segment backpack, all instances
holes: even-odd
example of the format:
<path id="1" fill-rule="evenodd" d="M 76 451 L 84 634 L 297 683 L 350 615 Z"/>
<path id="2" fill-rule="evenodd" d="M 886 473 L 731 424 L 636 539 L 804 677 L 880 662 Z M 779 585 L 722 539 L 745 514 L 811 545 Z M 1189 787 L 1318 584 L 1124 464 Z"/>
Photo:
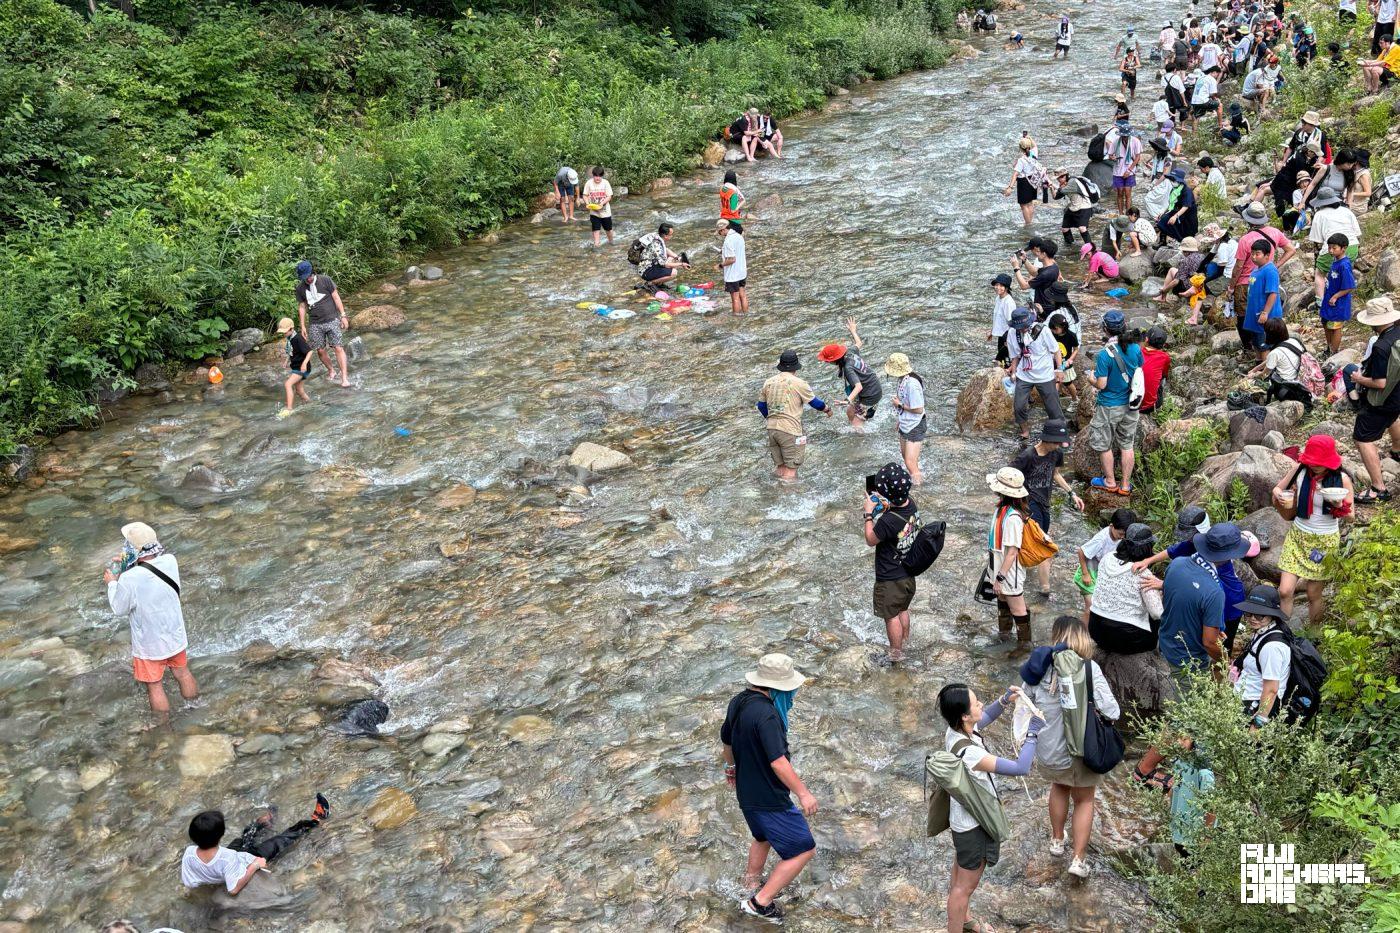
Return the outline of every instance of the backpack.
<path id="1" fill-rule="evenodd" d="M 946 522 L 938 521 L 919 528 L 913 542 L 901 561 L 901 566 L 911 577 L 916 577 L 929 569 L 936 560 L 944 546 L 946 527 Z"/>
<path id="2" fill-rule="evenodd" d="M 1322 686 L 1328 675 L 1328 669 L 1315 645 L 1308 639 L 1296 635 L 1281 622 L 1279 626 L 1253 639 L 1245 653 L 1253 656 L 1257 666 L 1260 662 L 1259 656 L 1264 646 L 1272 640 L 1282 640 L 1290 649 L 1289 683 L 1285 696 L 1278 698 L 1287 723 L 1298 721 L 1307 722 L 1316 714 L 1320 703 Z M 1242 671 L 1245 655 L 1243 654 L 1232 663 L 1236 671 Z"/>
<path id="3" fill-rule="evenodd" d="M 1057 684 L 1056 692 L 1060 705 L 1066 750 L 1069 755 L 1081 759 L 1087 768 L 1097 774 L 1108 774 L 1123 760 L 1125 747 L 1122 736 L 1114 726 L 1103 719 L 1094 705 L 1092 672 L 1093 662 L 1084 660 L 1072 650 L 1062 648 L 1053 655 L 1053 669 Z"/>
<path id="4" fill-rule="evenodd" d="M 1101 196 L 1101 190 L 1097 184 L 1089 179 L 1085 176 L 1079 176 L 1072 180 L 1079 185 L 1082 193 L 1093 204 L 1099 203 Z"/>
<path id="5" fill-rule="evenodd" d="M 1106 133 L 1100 133 L 1092 137 L 1088 145 L 1087 155 L 1090 162 L 1099 162 L 1104 160 L 1105 154 L 1105 141 Z"/>
<path id="6" fill-rule="evenodd" d="M 1025 517 L 1022 542 L 1018 552 L 1018 561 L 1021 566 L 1027 568 L 1035 567 L 1054 556 L 1058 551 L 1058 545 L 1046 535 L 1034 518 Z M 997 551 L 1001 550 L 1001 533 L 1006 512 L 1011 506 L 1002 506 L 997 512 L 995 524 L 991 536 L 990 549 Z"/>
<path id="7" fill-rule="evenodd" d="M 627 251 L 626 256 L 628 262 L 633 265 L 639 265 L 644 257 L 647 248 L 643 238 L 638 238 L 632 242 Z"/>
<path id="8" fill-rule="evenodd" d="M 1010 829 L 998 795 L 990 791 L 972 776 L 959 756 L 973 743 L 968 737 L 955 742 L 952 751 L 937 750 L 926 755 L 925 788 L 930 777 L 936 787 L 929 798 L 926 832 L 929 837 L 937 836 L 950 827 L 950 800 L 955 799 L 971 814 L 981 828 L 998 843 L 1010 837 Z"/>
<path id="9" fill-rule="evenodd" d="M 1136 367 L 1130 374 L 1126 359 L 1118 347 L 1110 345 L 1105 348 L 1118 367 L 1120 372 L 1129 383 L 1129 392 L 1128 407 L 1132 410 L 1139 410 L 1145 396 L 1145 378 L 1142 366 Z"/>
<path id="10" fill-rule="evenodd" d="M 1314 398 L 1321 396 L 1326 390 L 1327 383 L 1320 364 L 1314 356 L 1305 350 L 1295 338 L 1291 338 L 1278 345 L 1282 349 L 1287 349 L 1298 358 L 1299 366 L 1297 382 L 1306 388 L 1310 395 Z"/>

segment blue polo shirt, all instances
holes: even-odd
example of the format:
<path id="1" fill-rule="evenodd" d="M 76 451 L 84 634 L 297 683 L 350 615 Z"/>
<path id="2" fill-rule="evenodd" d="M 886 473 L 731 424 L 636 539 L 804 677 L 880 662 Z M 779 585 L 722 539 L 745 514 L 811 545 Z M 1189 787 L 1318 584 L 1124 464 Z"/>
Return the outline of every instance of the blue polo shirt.
<path id="1" fill-rule="evenodd" d="M 1235 606 L 1246 599 L 1247 594 L 1235 570 L 1233 560 L 1216 566 L 1220 586 L 1225 598 L 1223 621 L 1227 622 L 1239 619 L 1243 614 Z M 1167 549 L 1167 553 L 1170 558 L 1194 555 L 1196 551 L 1193 541 L 1188 540 L 1171 545 Z"/>
<path id="2" fill-rule="evenodd" d="M 1258 321 L 1258 316 L 1263 310 L 1269 293 L 1277 295 L 1279 290 L 1279 276 L 1277 268 L 1271 261 L 1253 271 L 1250 277 L 1247 302 L 1246 316 L 1242 324 L 1245 329 L 1258 333 L 1263 333 L 1263 327 Z M 1283 318 L 1282 302 L 1276 299 L 1269 315 L 1270 319 Z"/>
<path id="3" fill-rule="evenodd" d="M 1225 596 L 1218 580 L 1218 573 L 1213 573 L 1200 564 L 1194 555 L 1174 558 L 1169 566 L 1163 585 L 1163 612 L 1159 634 L 1159 649 L 1165 660 L 1174 668 L 1189 666 L 1206 667 L 1211 660 L 1204 646 L 1203 627 L 1220 629 L 1225 606 Z"/>

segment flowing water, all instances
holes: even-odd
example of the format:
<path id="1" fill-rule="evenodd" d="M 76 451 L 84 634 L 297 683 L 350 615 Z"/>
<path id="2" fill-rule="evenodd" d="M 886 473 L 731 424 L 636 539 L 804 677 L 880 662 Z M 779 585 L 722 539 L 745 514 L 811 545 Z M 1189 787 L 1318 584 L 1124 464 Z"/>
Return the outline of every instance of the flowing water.
<path id="1" fill-rule="evenodd" d="M 1002 54 L 997 38 L 978 59 L 856 90 L 826 113 L 787 122 L 787 160 L 739 168 L 750 202 L 777 193 L 783 203 L 749 233 L 751 313 L 606 322 L 574 306 L 581 299 L 613 301 L 632 283 L 624 245 L 663 217 L 680 225 L 674 245 L 695 253 L 712 243 L 717 170 L 682 179 L 658 195 L 619 200 L 617 247 L 590 252 L 585 225 L 511 225 L 494 245 L 476 244 L 437 257 L 447 282 L 384 298 L 408 314 L 411 329 L 371 336 L 349 392 L 312 380 L 315 405 L 277 422 L 278 348 L 231 369 L 222 390 L 183 383 L 171 399 L 130 402 L 101 430 L 58 437 L 46 484 L 0 498 L 5 535 L 38 540 L 0 563 L 0 914 L 40 929 L 81 928 L 120 916 L 192 930 L 249 923 L 206 894 L 183 894 L 176 871 L 191 814 L 219 806 L 238 824 L 260 804 L 280 803 L 283 823 L 299 818 L 318 788 L 335 802 L 334 818 L 277 866 L 264 898 L 239 902 L 256 929 L 746 929 L 734 903 L 748 837 L 720 771 L 717 734 L 726 703 L 758 655 L 781 649 L 814 679 L 799 694 L 791 722 L 795 764 L 823 806 L 813 822 L 820 852 L 788 903 L 794 928 L 940 927 L 951 845 L 923 838 L 922 759 L 943 735 L 934 700 L 941 683 L 964 678 L 989 695 L 1011 681 L 1020 658 L 997 645 L 990 613 L 969 599 L 991 502 L 982 478 L 1015 451 L 1008 437 L 959 437 L 952 403 L 971 370 L 987 362 L 988 282 L 1024 238 L 1013 200 L 1001 196 L 1022 128 L 1038 137 L 1044 162 L 1079 162 L 1083 143 L 1065 130 L 1112 113 L 1110 53 L 1130 6 L 1103 2 L 1077 8 L 1075 57 L 1051 64 L 1042 10 L 1006 14 L 1041 50 Z M 898 455 L 892 412 L 883 409 L 865 436 L 809 413 L 811 453 L 798 486 L 775 483 L 753 398 L 783 348 L 798 347 L 818 394 L 836 395 L 835 377 L 814 348 L 844 336 L 844 316 L 856 316 L 872 362 L 904 350 L 928 380 L 931 426 L 918 502 L 951 529 L 942 559 L 918 584 L 910 663 L 893 671 L 870 662 L 885 637 L 870 609 L 872 555 L 858 534 L 864 475 Z M 1088 883 L 1073 882 L 1046 852 L 1045 783 L 1006 782 L 1016 836 L 973 900 L 974 910 L 1004 928 L 1119 929 L 1142 922 L 1144 895 L 1113 872 L 1112 854 L 1138 847 L 1155 824 L 1117 774 L 1103 793 Z M 146 730 L 145 700 L 131 680 L 126 623 L 112 620 L 99 576 L 126 520 L 146 519 L 181 561 L 193 669 L 204 691 L 203 706 L 176 712 L 172 728 Z M 331 729 L 341 705 L 374 692 L 393 710 L 380 738 L 349 738 Z M 632 469 L 580 479 L 560 461 L 583 440 L 627 451 Z M 1061 558 L 1053 604 L 1035 607 L 1037 635 L 1077 603 Z M 372 672 L 378 686 L 316 675 L 337 658 Z M 1082 542 L 1087 528 L 1061 511 L 1061 543 Z M 215 751 L 201 756 L 186 740 L 205 733 Z"/>

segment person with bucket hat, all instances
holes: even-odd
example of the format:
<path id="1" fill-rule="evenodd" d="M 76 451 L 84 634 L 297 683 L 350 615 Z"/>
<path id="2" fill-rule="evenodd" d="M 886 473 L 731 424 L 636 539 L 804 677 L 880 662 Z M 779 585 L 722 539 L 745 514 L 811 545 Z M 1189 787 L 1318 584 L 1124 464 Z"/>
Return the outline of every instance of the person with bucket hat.
<path id="1" fill-rule="evenodd" d="M 168 669 L 176 680 L 182 697 L 189 703 L 198 697 L 198 686 L 188 666 L 187 653 L 188 642 L 180 598 L 180 576 L 176 558 L 165 550 L 150 525 L 140 521 L 128 523 L 120 530 L 124 539 L 123 553 L 103 572 L 110 608 L 116 616 L 129 618 L 134 678 L 146 687 L 150 707 L 162 721 L 168 719 L 170 706 L 162 685 L 164 673 Z"/>
<path id="2" fill-rule="evenodd" d="M 926 402 L 923 377 L 914 371 L 908 356 L 902 353 L 892 353 L 883 367 L 886 374 L 897 380 L 894 398 L 892 402 L 897 414 L 896 424 L 902 458 L 915 486 L 922 485 L 922 475 L 919 464 L 920 449 L 927 434 Z"/>
<path id="3" fill-rule="evenodd" d="M 992 325 L 987 337 L 988 342 L 995 340 L 997 344 L 995 361 L 1005 367 L 1010 358 L 1007 349 L 1007 332 L 1010 326 L 1010 318 L 1016 307 L 1014 298 L 1011 294 L 1012 282 L 1011 276 L 1005 273 L 999 273 L 990 281 L 995 297 L 992 318 Z"/>
<path id="4" fill-rule="evenodd" d="M 1134 373 L 1144 365 L 1140 345 L 1140 331 L 1127 329 L 1123 313 L 1115 310 L 1103 314 L 1102 323 L 1106 343 L 1096 356 L 1092 382 L 1098 391 L 1089 430 L 1089 446 L 1099 454 L 1104 475 L 1091 479 L 1092 487 L 1126 496 L 1132 493 L 1131 481 L 1135 463 L 1134 450 L 1140 411 L 1130 405 Z M 1115 480 L 1114 447 L 1120 451 L 1122 482 Z"/>
<path id="5" fill-rule="evenodd" d="M 1062 362 L 1058 344 L 1050 328 L 1043 323 L 1037 323 L 1029 309 L 1019 307 L 1012 315 L 1007 336 L 1007 346 L 1010 359 L 1007 372 L 1014 384 L 1013 395 L 1013 417 L 1019 429 L 1022 446 L 1028 444 L 1030 434 L 1029 411 L 1031 392 L 1035 391 L 1039 396 L 1049 419 L 1064 419 L 1057 386 L 1065 374 L 1059 369 Z"/>
<path id="6" fill-rule="evenodd" d="M 1253 728 L 1262 727 L 1278 712 L 1288 689 L 1292 658 L 1291 633 L 1288 627 L 1289 613 L 1283 606 L 1280 591 L 1266 583 L 1251 588 L 1248 598 L 1235 604 L 1250 637 L 1249 644 L 1235 664 L 1234 688 L 1241 700 L 1244 715 L 1251 719 Z M 1282 638 L 1273 633 L 1284 633 Z"/>
<path id="7" fill-rule="evenodd" d="M 1203 266 L 1205 259 L 1199 238 L 1192 236 L 1187 236 L 1180 242 L 1181 258 L 1177 264 L 1169 268 L 1162 285 L 1161 293 L 1154 297 L 1154 301 L 1161 302 L 1167 301 L 1169 295 L 1180 297 L 1185 296 L 1191 289 L 1191 279 Z"/>
<path id="8" fill-rule="evenodd" d="M 1342 460 L 1333 437 L 1322 433 L 1309 437 L 1299 457 L 1299 466 L 1288 476 L 1280 480 L 1272 490 L 1273 504 L 1282 517 L 1293 522 L 1284 541 L 1279 563 L 1280 573 L 1279 591 L 1284 612 L 1291 616 L 1297 586 L 1302 580 L 1308 596 L 1309 622 L 1314 625 L 1320 624 L 1325 606 L 1324 588 L 1331 575 L 1326 559 L 1339 553 L 1341 548 L 1339 519 L 1352 515 L 1354 490 L 1351 479 L 1342 468 Z"/>
<path id="9" fill-rule="evenodd" d="M 1019 452 L 1009 465 L 1022 473 L 1026 490 L 1028 513 L 1047 534 L 1051 528 L 1051 499 L 1053 488 L 1057 486 L 1068 494 L 1076 510 L 1084 511 L 1085 503 L 1062 473 L 1065 453 L 1072 441 L 1066 422 L 1062 419 L 1049 419 L 1043 423 L 1037 442 Z M 1041 598 L 1049 598 L 1052 558 L 1037 565 Z"/>
<path id="10" fill-rule="evenodd" d="M 1224 641 L 1221 627 L 1226 604 L 1219 580 L 1219 566 L 1248 554 L 1253 544 L 1234 523 L 1219 523 L 1192 538 L 1195 554 L 1173 558 L 1162 584 L 1163 613 L 1158 634 L 1158 649 L 1172 670 L 1170 686 L 1177 696 L 1189 685 L 1190 678 L 1224 657 Z M 1145 786 L 1165 790 L 1170 778 L 1160 767 L 1164 757 L 1155 747 L 1150 747 L 1135 769 L 1134 779 Z"/>
<path id="11" fill-rule="evenodd" d="M 785 913 L 774 901 L 783 888 L 792 882 L 815 854 L 815 842 L 806 818 L 818 812 L 818 803 L 791 764 L 787 737 L 790 711 L 797 691 L 806 681 L 787 654 L 772 653 L 761 656 L 756 669 L 746 672 L 747 687 L 730 700 L 720 734 L 726 781 L 733 790 L 752 837 L 744 875 L 745 886 L 756 889 L 741 905 L 746 913 L 780 924 Z M 764 881 L 761 877 L 770 852 L 776 852 L 779 860 Z M 798 806 L 793 805 L 790 794 L 797 794 Z"/>
<path id="12" fill-rule="evenodd" d="M 988 486 L 999 498 L 988 535 L 987 575 L 997 600 L 999 636 L 1004 639 L 1009 637 L 1014 626 L 1018 643 L 1029 643 L 1031 639 L 1031 615 L 1024 594 L 1026 572 L 1019 559 L 1026 523 L 1030 518 L 1027 501 L 1029 495 L 1022 472 L 1014 467 L 1004 467 L 986 477 Z"/>
<path id="13" fill-rule="evenodd" d="M 1136 183 L 1136 170 L 1143 157 L 1142 142 L 1132 134 L 1131 125 L 1128 121 L 1118 121 L 1105 137 L 1105 158 L 1113 163 L 1112 176 L 1112 186 L 1115 193 L 1116 207 L 1120 214 L 1125 213 L 1132 203 L 1133 188 Z"/>
<path id="14" fill-rule="evenodd" d="M 1190 186 L 1186 184 L 1187 172 L 1185 166 L 1175 165 L 1167 175 L 1172 184 L 1166 209 L 1158 220 L 1158 228 L 1164 240 L 1182 240 L 1189 236 L 1195 236 L 1199 229 L 1196 197 Z"/>
<path id="15" fill-rule="evenodd" d="M 1377 444 L 1383 434 L 1389 432 L 1392 451 L 1400 450 L 1400 364 L 1400 354 L 1394 349 L 1400 334 L 1400 313 L 1387 295 L 1369 299 L 1357 318 L 1359 323 L 1372 328 L 1375 336 L 1359 370 L 1352 374 L 1353 384 L 1360 389 L 1359 408 L 1353 432 L 1353 437 L 1368 475 L 1370 488 L 1355 499 L 1360 505 L 1390 500 L 1391 494 L 1384 481 Z"/>
<path id="16" fill-rule="evenodd" d="M 835 366 L 844 384 L 846 413 L 849 422 L 854 429 L 863 433 L 865 423 L 873 418 L 878 404 L 882 397 L 882 386 L 876 373 L 863 359 L 859 351 L 864 347 L 854 318 L 848 318 L 846 324 L 852 339 L 852 347 L 842 343 L 825 344 L 818 352 L 818 360 Z"/>
<path id="17" fill-rule="evenodd" d="M 291 318 L 284 317 L 279 320 L 276 332 L 286 338 L 285 351 L 290 372 L 284 383 L 286 399 L 286 405 L 278 414 L 279 419 L 290 415 L 294 409 L 295 397 L 300 397 L 305 403 L 311 401 L 305 390 L 304 383 L 310 374 L 311 357 L 314 351 L 307 340 L 295 330 L 295 325 Z"/>
<path id="18" fill-rule="evenodd" d="M 1093 201 L 1090 196 L 1090 181 L 1082 176 L 1072 177 L 1068 168 L 1062 166 L 1055 169 L 1054 199 L 1064 199 L 1066 203 L 1061 220 L 1061 231 L 1064 245 L 1072 245 L 1076 231 L 1085 244 L 1092 243 L 1087 227 L 1093 216 Z"/>
<path id="19" fill-rule="evenodd" d="M 885 623 L 889 644 L 888 661 L 896 664 L 904 659 L 903 647 L 909 636 L 911 627 L 909 608 L 916 591 L 917 578 L 905 569 L 903 562 L 922 527 L 918 517 L 918 507 L 909 495 L 912 484 L 910 473 L 899 463 L 892 462 L 884 465 L 874 478 L 874 489 L 862 500 L 863 537 L 867 545 L 874 548 L 873 612 Z"/>
<path id="20" fill-rule="evenodd" d="M 1027 136 L 1023 136 L 1018 143 L 1019 154 L 1014 164 L 1011 180 L 1004 190 L 1003 195 L 1010 196 L 1014 189 L 1025 226 L 1030 226 L 1033 222 L 1037 202 L 1042 190 L 1048 183 L 1045 171 L 1037 159 L 1035 142 Z"/>
<path id="21" fill-rule="evenodd" d="M 808 383 L 795 375 L 801 364 L 796 351 L 789 348 L 782 353 L 777 364 L 778 373 L 764 382 L 756 408 L 766 420 L 769 453 L 774 463 L 776 476 L 781 480 L 791 482 L 797 478 L 797 471 L 805 459 L 808 441 L 802 425 L 804 405 L 823 412 L 828 418 L 832 416 L 832 409 L 825 401 L 816 397 Z"/>
<path id="22" fill-rule="evenodd" d="M 347 355 L 343 346 L 343 330 L 349 328 L 349 321 L 335 282 L 328 275 L 315 273 L 311 262 L 302 259 L 295 267 L 297 283 L 295 291 L 301 336 L 307 340 L 327 369 L 330 381 L 335 382 L 339 373 L 339 386 L 349 387 Z M 327 347 L 335 349 L 336 364 L 332 364 Z"/>

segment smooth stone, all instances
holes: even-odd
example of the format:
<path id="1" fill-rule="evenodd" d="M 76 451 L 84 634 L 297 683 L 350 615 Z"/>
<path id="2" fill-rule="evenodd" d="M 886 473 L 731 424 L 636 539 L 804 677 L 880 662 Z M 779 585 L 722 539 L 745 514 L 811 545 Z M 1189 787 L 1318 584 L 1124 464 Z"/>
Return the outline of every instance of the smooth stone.
<path id="1" fill-rule="evenodd" d="M 435 757 L 444 755 L 465 743 L 465 736 L 460 734 L 443 732 L 441 733 L 431 733 L 423 739 L 421 747 L 425 754 Z"/>
<path id="2" fill-rule="evenodd" d="M 458 484 L 447 489 L 437 495 L 433 500 L 434 505 L 443 509 L 455 509 L 472 504 L 476 499 L 478 492 L 471 484 Z"/>
<path id="3" fill-rule="evenodd" d="M 429 733 L 447 733 L 452 734 L 469 732 L 471 729 L 471 723 L 469 719 L 465 718 L 455 718 L 453 719 L 435 723 L 429 728 Z"/>
<path id="4" fill-rule="evenodd" d="M 184 741 L 178 767 L 185 778 L 206 778 L 218 773 L 232 764 L 236 753 L 230 736 L 219 734 L 190 735 Z"/>
<path id="5" fill-rule="evenodd" d="M 374 828 L 378 830 L 394 829 L 409 821 L 417 812 L 413 799 L 404 791 L 395 787 L 388 787 L 380 792 L 366 813 L 366 820 Z"/>
<path id="6" fill-rule="evenodd" d="M 116 773 L 117 767 L 115 762 L 107 760 L 101 760 L 85 767 L 79 772 L 78 779 L 79 785 L 84 792 L 88 792 L 103 784 Z"/>
<path id="7" fill-rule="evenodd" d="M 632 459 L 626 454 L 607 447 L 589 442 L 583 442 L 577 446 L 569 458 L 569 465 L 576 467 L 582 467 L 592 472 L 600 473 L 632 465 Z"/>

